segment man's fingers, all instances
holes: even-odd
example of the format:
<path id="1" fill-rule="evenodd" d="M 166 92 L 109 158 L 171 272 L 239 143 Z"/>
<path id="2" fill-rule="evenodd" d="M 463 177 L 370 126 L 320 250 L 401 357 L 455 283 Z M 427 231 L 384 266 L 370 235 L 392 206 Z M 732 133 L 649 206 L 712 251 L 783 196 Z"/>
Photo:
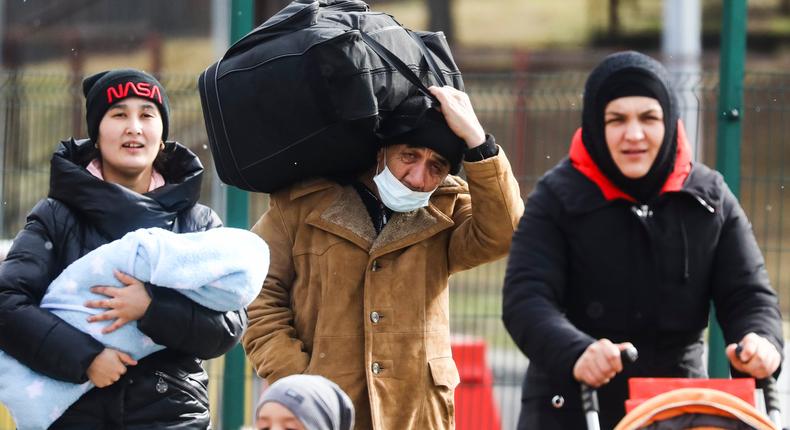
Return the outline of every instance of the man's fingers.
<path id="1" fill-rule="evenodd" d="M 446 94 L 440 87 L 432 86 L 428 88 L 428 89 L 433 96 L 436 97 L 440 104 L 444 104 L 444 102 L 446 99 Z"/>

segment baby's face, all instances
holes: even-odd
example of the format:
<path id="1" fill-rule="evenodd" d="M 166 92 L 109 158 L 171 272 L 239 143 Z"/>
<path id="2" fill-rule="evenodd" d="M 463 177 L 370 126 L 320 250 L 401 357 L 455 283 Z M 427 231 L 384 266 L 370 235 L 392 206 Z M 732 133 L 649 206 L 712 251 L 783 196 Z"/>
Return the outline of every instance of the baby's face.
<path id="1" fill-rule="evenodd" d="M 295 417 L 291 411 L 279 403 L 273 402 L 266 402 L 259 411 L 256 422 L 256 426 L 258 430 L 306 430 L 302 423 Z"/>

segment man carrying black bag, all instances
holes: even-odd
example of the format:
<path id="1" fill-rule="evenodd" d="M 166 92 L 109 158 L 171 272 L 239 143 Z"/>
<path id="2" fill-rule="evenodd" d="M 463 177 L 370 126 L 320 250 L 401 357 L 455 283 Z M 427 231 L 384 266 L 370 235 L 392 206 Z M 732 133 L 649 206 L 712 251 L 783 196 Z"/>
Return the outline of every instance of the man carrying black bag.
<path id="1" fill-rule="evenodd" d="M 302 182 L 272 194 L 270 207 L 253 228 L 271 248 L 270 270 L 258 298 L 249 307 L 250 323 L 242 342 L 259 375 L 271 382 L 291 374 L 318 374 L 333 380 L 351 397 L 357 414 L 355 429 L 454 429 L 454 389 L 460 380 L 450 349 L 448 275 L 503 257 L 509 250 L 511 237 L 524 209 L 519 190 L 505 154 L 483 130 L 466 94 L 451 87 L 430 87 L 430 92 L 441 104 L 440 110 L 429 108 L 420 115 L 391 115 L 381 130 L 397 130 L 402 122 L 414 121 L 406 133 L 390 132 L 368 171 L 349 181 L 318 179 Z M 456 176 L 463 163 L 468 183 Z"/>

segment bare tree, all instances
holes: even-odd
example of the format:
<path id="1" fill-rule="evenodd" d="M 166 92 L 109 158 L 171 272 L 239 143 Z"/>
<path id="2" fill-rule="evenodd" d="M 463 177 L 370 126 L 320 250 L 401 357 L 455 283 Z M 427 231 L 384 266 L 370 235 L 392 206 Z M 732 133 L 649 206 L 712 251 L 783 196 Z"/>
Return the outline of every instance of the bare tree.
<path id="1" fill-rule="evenodd" d="M 256 26 L 262 23 L 274 15 L 291 2 L 291 0 L 254 0 L 255 18 L 255 24 Z"/>
<path id="2" fill-rule="evenodd" d="M 452 0 L 427 0 L 429 16 L 429 30 L 434 31 L 443 31 L 449 43 L 452 44 L 454 40 L 454 32 L 452 14 Z"/>
<path id="3" fill-rule="evenodd" d="M 608 24 L 608 36 L 611 38 L 617 37 L 621 31 L 621 25 L 620 21 L 619 12 L 620 0 L 609 0 L 609 6 L 608 11 L 609 15 Z"/>

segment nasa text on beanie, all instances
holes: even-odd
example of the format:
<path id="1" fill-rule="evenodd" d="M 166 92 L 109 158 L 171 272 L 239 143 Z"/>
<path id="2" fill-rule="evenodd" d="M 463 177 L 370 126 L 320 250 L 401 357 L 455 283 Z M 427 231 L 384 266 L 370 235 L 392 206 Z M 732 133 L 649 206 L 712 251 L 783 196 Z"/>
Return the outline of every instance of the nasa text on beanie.
<path id="1" fill-rule="evenodd" d="M 86 118 L 89 138 L 94 142 L 98 140 L 99 125 L 106 111 L 113 105 L 119 101 L 129 97 L 137 97 L 150 100 L 158 107 L 163 124 L 162 141 L 167 140 L 169 128 L 169 101 L 164 88 L 158 80 L 149 74 L 135 69 L 117 69 L 102 72 L 86 77 L 83 81 L 83 90 L 86 100 Z"/>

